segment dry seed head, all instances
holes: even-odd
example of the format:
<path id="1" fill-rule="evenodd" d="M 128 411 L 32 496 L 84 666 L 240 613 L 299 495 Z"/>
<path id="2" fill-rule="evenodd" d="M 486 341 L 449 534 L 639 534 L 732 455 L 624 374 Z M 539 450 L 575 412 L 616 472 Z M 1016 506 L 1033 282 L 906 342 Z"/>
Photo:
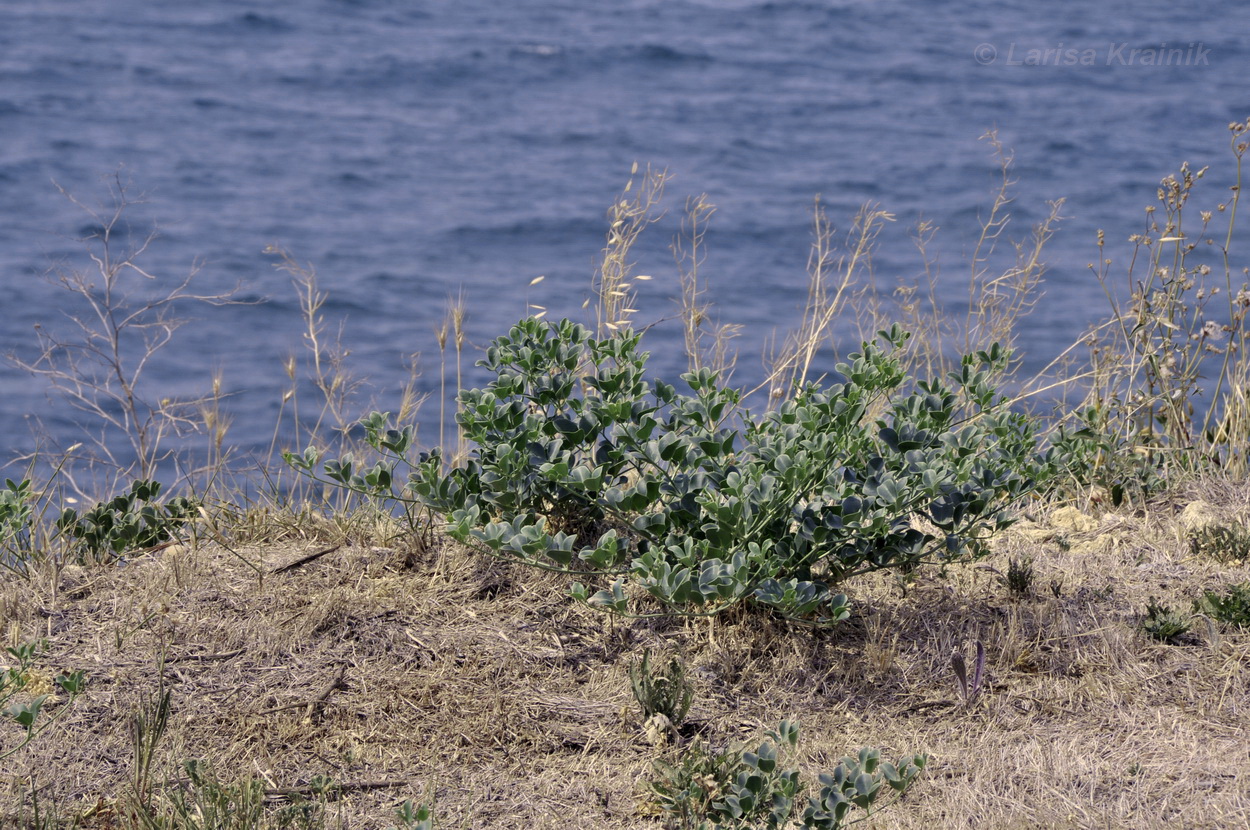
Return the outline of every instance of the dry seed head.
<path id="1" fill-rule="evenodd" d="M 532 286 L 537 284 L 545 280 L 545 275 L 541 275 L 530 280 L 529 285 Z"/>
<path id="2" fill-rule="evenodd" d="M 23 673 L 24 687 L 23 691 L 32 696 L 47 695 L 51 696 L 54 691 L 54 687 L 51 674 L 43 669 L 32 668 Z"/>

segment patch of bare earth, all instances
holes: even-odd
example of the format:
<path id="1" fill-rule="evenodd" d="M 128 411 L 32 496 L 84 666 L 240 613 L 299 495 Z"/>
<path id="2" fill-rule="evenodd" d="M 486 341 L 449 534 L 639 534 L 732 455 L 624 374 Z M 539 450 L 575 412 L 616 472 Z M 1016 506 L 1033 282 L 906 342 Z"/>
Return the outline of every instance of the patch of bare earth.
<path id="1" fill-rule="evenodd" d="M 567 600 L 564 578 L 514 568 L 443 542 L 428 549 L 273 545 L 229 551 L 213 545 L 151 554 L 117 568 L 82 570 L 3 586 L 0 609 L 11 639 L 49 638 L 48 667 L 86 670 L 89 691 L 42 740 L 0 763 L 0 786 L 11 816 L 34 782 L 42 797 L 103 827 L 128 788 L 132 765 L 130 714 L 163 683 L 172 693 L 172 719 L 158 756 L 171 776 L 183 758 L 205 757 L 226 774 L 261 778 L 275 800 L 324 774 L 343 786 L 333 814 L 352 827 L 389 827 L 398 802 L 434 799 L 442 827 L 660 828 L 643 789 L 654 759 L 676 753 L 647 743 L 626 672 L 645 647 L 683 654 L 698 692 L 689 730 L 716 745 L 758 737 L 784 717 L 801 721 L 800 766 L 813 777 L 862 745 L 882 746 L 887 756 L 926 751 L 931 765 L 905 800 L 868 823 L 882 828 L 1238 828 L 1250 826 L 1250 633 L 1196 620 L 1193 632 L 1174 646 L 1150 640 L 1138 626 L 1151 596 L 1185 611 L 1199 591 L 1249 579 L 1245 568 L 1191 556 L 1178 519 L 1191 502 L 1203 502 L 1206 519 L 1250 519 L 1242 484 L 1208 484 L 1137 514 L 1049 510 L 1012 530 L 982 564 L 921 571 L 905 585 L 884 574 L 849 584 L 857 615 L 834 631 L 813 631 L 746 612 L 711 622 L 613 620 Z M 978 639 L 985 647 L 987 681 L 980 698 L 965 704 L 951 671 L 951 653 L 964 648 L 970 662 Z M 1033 556 L 1033 593 L 1015 598 L 999 580 L 1010 559 Z"/>

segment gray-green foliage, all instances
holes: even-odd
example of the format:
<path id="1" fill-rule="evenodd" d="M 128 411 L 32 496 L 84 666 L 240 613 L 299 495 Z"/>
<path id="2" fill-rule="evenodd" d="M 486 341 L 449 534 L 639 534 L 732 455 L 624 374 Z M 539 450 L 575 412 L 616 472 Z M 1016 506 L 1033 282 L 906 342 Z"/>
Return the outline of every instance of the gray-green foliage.
<path id="1" fill-rule="evenodd" d="M 399 823 L 390 830 L 434 830 L 434 820 L 432 808 L 428 805 L 414 805 L 411 801 L 406 799 L 396 809 L 396 818 Z"/>
<path id="2" fill-rule="evenodd" d="M 1146 613 L 1141 624 L 1142 630 L 1149 636 L 1162 642 L 1174 643 L 1190 630 L 1190 621 L 1187 616 L 1174 610 L 1169 606 L 1152 597 L 1147 606 Z"/>
<path id="3" fill-rule="evenodd" d="M 1008 563 L 1008 567 L 1004 579 L 1004 583 L 1012 594 L 1019 597 L 1027 596 L 1031 593 L 1035 574 L 1032 557 L 1011 558 Z"/>
<path id="4" fill-rule="evenodd" d="M 99 503 L 82 514 L 71 508 L 65 508 L 57 522 L 57 528 L 76 541 L 75 552 L 80 561 L 107 562 L 120 558 L 127 551 L 149 547 L 170 540 L 198 512 L 195 503 L 186 497 L 176 497 L 163 504 L 156 502 L 162 488 L 161 482 L 152 480 L 135 480 L 129 491 L 106 502 Z"/>
<path id="5" fill-rule="evenodd" d="M 667 665 L 658 669 L 654 668 L 650 660 L 650 651 L 646 650 L 640 662 L 630 666 L 629 672 L 632 692 L 642 711 L 644 718 L 650 718 L 656 715 L 663 715 L 673 728 L 679 727 L 689 711 L 692 704 L 694 692 L 687 678 L 684 664 L 676 657 L 671 658 Z"/>
<path id="6" fill-rule="evenodd" d="M 1191 553 L 1195 556 L 1208 557 L 1224 563 L 1238 563 L 1250 561 L 1250 529 L 1237 522 L 1205 524 L 1188 531 L 1187 537 Z"/>
<path id="7" fill-rule="evenodd" d="M 135 823 L 144 830 L 324 830 L 333 825 L 327 818 L 326 802 L 336 795 L 336 784 L 322 776 L 315 776 L 309 785 L 309 799 L 299 795 L 289 796 L 289 803 L 279 808 L 268 807 L 265 784 L 261 779 L 245 776 L 235 779 L 222 778 L 205 760 L 191 759 L 182 764 L 183 775 L 179 780 L 167 782 L 150 801 L 134 812 Z"/>
<path id="8" fill-rule="evenodd" d="M 606 609 L 629 614 L 628 580 L 639 586 L 672 612 L 711 614 L 746 600 L 812 623 L 833 623 L 848 616 L 846 597 L 833 589 L 848 577 L 883 568 L 910 568 L 922 562 L 946 563 L 980 554 L 987 537 L 1010 523 L 1008 508 L 1044 469 L 1036 454 L 1035 423 L 1008 408 L 990 382 L 1010 356 L 998 346 L 963 359 L 960 370 L 944 380 L 908 379 L 896 355 L 909 337 L 896 326 L 836 367 L 842 381 L 823 388 L 811 384 L 774 410 L 757 416 L 740 408 L 740 392 L 721 385 L 717 374 L 706 369 L 681 375 L 687 393 L 661 381 L 647 382 L 639 334 L 626 332 L 598 341 L 584 327 L 565 320 L 555 325 L 528 318 L 490 345 L 481 364 L 495 376 L 487 388 L 462 391 L 460 424 L 475 448 L 469 461 L 448 471 L 438 450 L 421 456 L 406 478 L 396 470 L 410 459 L 413 431 L 376 412 L 361 423 L 382 460 L 359 470 L 350 457 L 324 461 L 315 448 L 286 459 L 298 468 L 370 496 L 423 504 L 447 516 L 450 535 L 499 556 L 537 567 L 615 580 L 598 593 L 575 584 L 574 595 Z"/>
<path id="9" fill-rule="evenodd" d="M 20 483 L 6 478 L 4 489 L 0 489 L 0 564 L 17 573 L 25 574 L 28 564 L 35 554 L 32 536 L 34 511 L 34 498 L 30 479 L 23 479 Z"/>
<path id="10" fill-rule="evenodd" d="M 46 642 L 29 642 L 4 649 L 8 656 L 16 662 L 0 673 L 0 705 L 8 704 L 0 713 L 0 718 L 9 721 L 21 729 L 23 734 L 17 745 L 5 751 L 0 751 L 0 759 L 8 757 L 29 744 L 58 718 L 67 711 L 69 706 L 85 689 L 85 675 L 81 670 L 57 675 L 52 682 L 68 697 L 57 713 L 50 717 L 44 711 L 44 706 L 51 697 L 50 693 L 39 694 L 22 701 L 31 683 L 32 673 L 39 656 L 46 648 Z"/>
<path id="11" fill-rule="evenodd" d="M 1208 590 L 1204 592 L 1203 596 L 1193 602 L 1193 611 L 1197 614 L 1203 614 L 1215 620 L 1244 628 L 1250 628 L 1250 581 L 1228 586 L 1223 593 Z"/>
<path id="12" fill-rule="evenodd" d="M 1165 482 L 1162 472 L 1163 463 L 1158 455 L 1135 452 L 1135 444 L 1117 433 L 1111 422 L 1112 416 L 1105 407 L 1091 406 L 1073 413 L 1077 426 L 1061 424 L 1050 438 L 1046 461 L 1052 466 L 1056 489 L 1074 486 L 1081 489 L 1093 486 L 1104 489 L 1114 505 L 1119 506 L 1127 500 L 1140 499 L 1162 488 Z"/>
<path id="13" fill-rule="evenodd" d="M 314 775 L 307 788 L 309 799 L 300 794 L 287 794 L 287 805 L 277 809 L 267 807 L 267 793 L 264 781 L 248 776 L 226 778 L 219 775 L 212 764 L 202 759 L 191 759 L 184 762 L 179 777 L 158 780 L 158 752 L 167 731 L 171 714 L 171 692 L 163 683 L 163 672 L 158 687 L 140 703 L 130 718 L 133 757 L 127 813 L 135 830 L 323 830 L 327 827 L 326 802 L 339 793 L 339 787 L 328 777 Z"/>
<path id="14" fill-rule="evenodd" d="M 864 748 L 855 756 L 843 757 L 831 773 L 817 775 L 815 793 L 804 796 L 808 788 L 799 769 L 785 763 L 798 744 L 799 725 L 783 720 L 777 729 L 768 731 L 766 740 L 752 751 L 740 748 L 714 752 L 701 742 L 687 746 L 674 763 L 654 762 L 656 777 L 648 783 L 654 805 L 670 819 L 670 826 L 686 830 L 735 830 L 794 827 L 815 830 L 836 830 L 863 819 L 887 804 L 877 802 L 886 791 L 901 796 L 914 782 L 928 761 L 924 755 L 905 757 L 896 764 L 881 762 L 879 750 Z M 865 816 L 847 821 L 857 807 Z"/>

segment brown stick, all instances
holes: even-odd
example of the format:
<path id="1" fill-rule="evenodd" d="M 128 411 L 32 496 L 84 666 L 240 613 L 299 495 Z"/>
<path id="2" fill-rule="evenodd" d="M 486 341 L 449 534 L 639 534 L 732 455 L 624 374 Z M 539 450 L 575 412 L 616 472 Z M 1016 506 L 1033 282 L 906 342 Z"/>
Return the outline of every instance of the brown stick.
<path id="1" fill-rule="evenodd" d="M 335 545 L 328 548 L 308 554 L 289 563 L 274 568 L 269 571 L 271 575 L 285 572 L 294 569 L 340 549 L 343 545 Z"/>
<path id="2" fill-rule="evenodd" d="M 330 682 L 308 706 L 305 716 L 305 722 L 311 722 L 325 704 L 332 693 L 339 689 L 346 689 L 344 678 L 347 665 L 341 664 L 335 676 Z"/>
<path id="3" fill-rule="evenodd" d="M 367 781 L 336 783 L 330 784 L 326 790 L 327 794 L 345 791 L 357 791 L 399 787 L 406 785 L 408 781 L 394 780 L 379 780 L 375 781 Z M 287 800 L 294 796 L 306 797 L 315 794 L 314 788 L 310 786 L 295 787 L 265 790 L 264 793 L 266 802 L 282 800 Z"/>
<path id="4" fill-rule="evenodd" d="M 244 653 L 246 649 L 239 649 L 227 652 L 203 654 L 179 655 L 171 655 L 166 658 L 167 663 L 186 661 L 206 661 L 231 659 Z"/>
<path id="5" fill-rule="evenodd" d="M 345 689 L 344 678 L 347 666 L 344 664 L 339 666 L 338 671 L 328 684 L 313 699 L 283 705 L 260 711 L 256 715 L 264 715 L 297 708 L 307 708 L 305 719 L 310 721 L 315 713 L 324 706 L 331 694 L 336 690 Z"/>

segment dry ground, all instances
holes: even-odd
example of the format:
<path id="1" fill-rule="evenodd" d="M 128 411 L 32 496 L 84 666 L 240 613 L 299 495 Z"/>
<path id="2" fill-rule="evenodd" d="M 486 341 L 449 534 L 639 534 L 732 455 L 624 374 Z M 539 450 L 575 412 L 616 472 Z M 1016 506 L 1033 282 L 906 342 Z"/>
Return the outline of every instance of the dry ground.
<path id="1" fill-rule="evenodd" d="M 1250 492 L 1241 484 L 1203 484 L 1135 514 L 1046 509 L 1013 530 L 983 564 L 922 571 L 905 587 L 883 575 L 849 584 L 857 615 L 834 631 L 816 632 L 747 614 L 710 623 L 616 621 L 566 600 L 564 579 L 509 567 L 446 543 L 399 542 L 387 547 L 346 544 L 302 563 L 302 557 L 333 547 L 333 534 L 226 549 L 214 544 L 157 552 L 112 569 L 75 569 L 1 587 L 0 612 L 10 639 L 49 638 L 48 668 L 86 670 L 89 691 L 41 741 L 0 762 L 0 816 L 12 817 L 34 782 L 43 800 L 95 827 L 110 827 L 132 774 L 131 713 L 165 681 L 174 710 L 159 756 L 171 776 L 182 758 L 206 757 L 227 774 L 260 777 L 274 794 L 327 774 L 345 787 L 333 813 L 351 828 L 389 827 L 397 802 L 435 797 L 443 828 L 661 828 L 642 791 L 653 759 L 672 755 L 646 742 L 626 672 L 645 647 L 683 654 L 698 691 L 691 729 L 715 744 L 756 738 L 784 717 L 801 721 L 800 766 L 814 776 L 860 745 L 881 746 L 887 755 L 929 752 L 932 764 L 905 800 L 867 825 L 882 828 L 1245 828 L 1250 824 L 1250 634 L 1200 621 L 1177 646 L 1153 642 L 1138 627 L 1151 595 L 1186 610 L 1199 591 L 1249 579 L 1245 568 L 1190 556 L 1182 526 L 1207 516 L 1250 520 Z M 979 700 L 964 706 L 949 666 L 953 648 L 984 642 L 989 684 Z M 1020 556 L 1035 557 L 1035 591 L 1025 599 L 1011 596 L 995 573 Z"/>

